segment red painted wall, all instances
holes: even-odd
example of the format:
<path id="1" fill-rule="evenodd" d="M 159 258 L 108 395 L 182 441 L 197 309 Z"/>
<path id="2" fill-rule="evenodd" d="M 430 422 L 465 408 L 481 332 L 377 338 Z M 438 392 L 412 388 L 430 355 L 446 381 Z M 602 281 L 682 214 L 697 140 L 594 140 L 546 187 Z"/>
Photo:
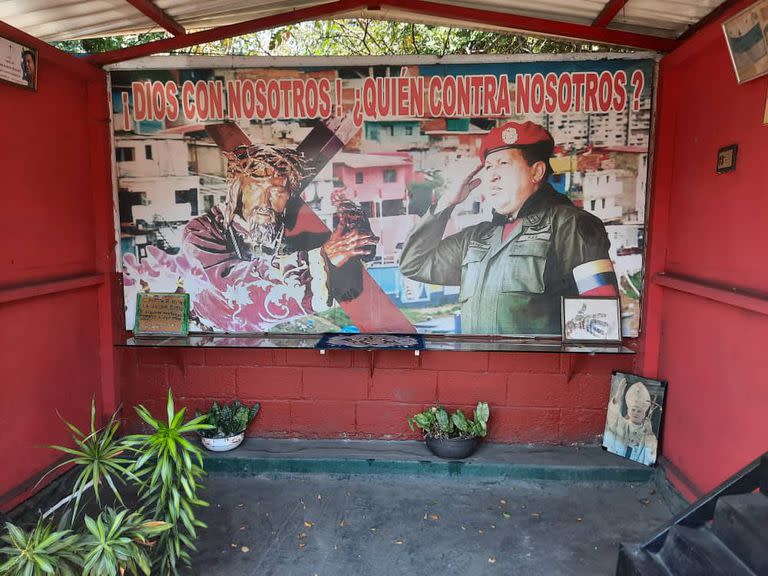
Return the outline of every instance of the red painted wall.
<path id="1" fill-rule="evenodd" d="M 181 403 L 193 409 L 206 409 L 214 399 L 228 401 L 234 397 L 260 402 L 263 408 L 249 430 L 249 435 L 266 437 L 418 439 L 407 427 L 406 417 L 435 402 L 470 410 L 480 399 L 491 404 L 490 439 L 510 443 L 540 442 L 545 443 L 592 441 L 603 431 L 611 369 L 632 370 L 633 357 L 465 352 L 459 353 L 425 351 L 421 357 L 402 351 L 359 352 L 330 351 L 324 356 L 315 350 L 209 349 L 122 349 L 122 401 L 128 407 L 142 402 L 159 414 L 169 385 Z"/>
<path id="2" fill-rule="evenodd" d="M 656 272 L 684 275 L 697 282 L 756 292 L 758 297 L 768 298 L 768 270 L 765 248 L 768 244 L 768 191 L 765 162 L 768 157 L 768 126 L 762 126 L 768 80 L 763 78 L 738 86 L 718 20 L 705 28 L 662 61 L 659 129 L 651 238 L 651 278 Z M 768 316 L 656 285 L 649 291 L 647 328 L 660 331 L 660 340 L 647 343 L 643 368 L 669 381 L 663 449 L 679 488 L 690 497 L 709 490 L 768 449 L 768 390 L 764 371 Z M 735 143 L 739 145 L 737 171 L 722 175 L 715 174 L 717 148 Z M 730 15 L 750 4 L 744 1 L 725 14 Z"/>
<path id="3" fill-rule="evenodd" d="M 3 239 L 0 248 L 0 425 L 3 453 L 0 469 L 0 509 L 7 510 L 28 495 L 35 480 L 59 458 L 46 444 L 67 444 L 68 436 L 57 414 L 81 426 L 86 426 L 91 398 L 96 397 L 98 405 L 114 403 L 111 357 L 111 338 L 103 339 L 102 334 L 111 332 L 109 302 L 102 276 L 108 265 L 108 244 L 104 240 L 111 226 L 108 204 L 110 200 L 107 156 L 99 156 L 107 151 L 106 125 L 96 120 L 105 113 L 106 91 L 102 74 L 64 60 L 49 47 L 37 42 L 40 49 L 37 93 L 0 83 L 0 187 L 3 197 L 2 229 Z M 65 290 L 53 282 L 91 278 L 87 286 Z M 3 24 L 0 34 L 24 42 L 29 40 Z"/>

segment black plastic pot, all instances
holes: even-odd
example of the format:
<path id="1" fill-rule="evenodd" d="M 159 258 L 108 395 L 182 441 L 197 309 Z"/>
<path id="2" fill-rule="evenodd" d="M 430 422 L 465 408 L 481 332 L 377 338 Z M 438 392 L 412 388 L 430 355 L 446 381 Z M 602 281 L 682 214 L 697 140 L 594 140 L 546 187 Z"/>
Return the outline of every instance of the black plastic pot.
<path id="1" fill-rule="evenodd" d="M 428 448 L 434 455 L 444 459 L 459 460 L 469 457 L 476 451 L 480 443 L 480 438 L 476 437 L 470 438 L 453 438 L 445 439 L 426 437 L 426 444 Z"/>

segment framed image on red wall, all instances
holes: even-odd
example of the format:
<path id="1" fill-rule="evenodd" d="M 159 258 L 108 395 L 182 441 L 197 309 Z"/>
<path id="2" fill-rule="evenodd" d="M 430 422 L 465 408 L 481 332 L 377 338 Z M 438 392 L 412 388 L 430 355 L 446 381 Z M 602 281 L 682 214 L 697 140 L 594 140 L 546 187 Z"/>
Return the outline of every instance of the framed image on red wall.
<path id="1" fill-rule="evenodd" d="M 768 28 L 768 0 L 763 0 L 740 12 L 723 23 L 723 29 L 737 79 L 739 84 L 746 82 L 768 73 L 768 42 L 766 38 L 766 28 Z"/>
<path id="2" fill-rule="evenodd" d="M 589 297 L 584 298 L 576 297 L 562 297 L 562 338 L 564 343 L 620 343 L 622 338 L 621 327 L 621 314 L 619 298 Z"/>
<path id="3" fill-rule="evenodd" d="M 9 39 L 0 37 L 0 82 L 33 90 L 37 90 L 38 53 L 36 49 L 17 43 Z"/>

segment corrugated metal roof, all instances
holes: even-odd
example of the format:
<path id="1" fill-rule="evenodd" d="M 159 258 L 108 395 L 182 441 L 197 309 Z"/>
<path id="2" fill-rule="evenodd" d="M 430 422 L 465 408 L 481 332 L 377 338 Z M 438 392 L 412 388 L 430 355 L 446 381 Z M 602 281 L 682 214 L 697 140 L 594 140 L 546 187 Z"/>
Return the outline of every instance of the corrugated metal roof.
<path id="1" fill-rule="evenodd" d="M 125 0 L 0 0 L 0 20 L 46 41 L 66 40 L 113 35 L 142 33 L 163 30 L 159 25 Z M 155 0 L 155 5 L 179 23 L 189 32 L 275 15 L 326 3 L 314 0 Z M 621 30 L 662 37 L 676 37 L 717 7 L 724 0 L 628 0 L 608 27 Z M 469 2 L 434 0 L 436 4 L 443 4 L 569 23 L 590 25 L 609 0 L 473 0 Z M 448 23 L 437 12 L 434 16 L 412 15 L 402 9 L 386 8 L 386 0 L 381 0 L 383 11 L 378 11 L 377 16 L 442 24 Z M 344 15 L 350 16 L 373 16 L 376 12 L 357 7 Z M 469 21 L 464 26 L 473 27 Z"/>

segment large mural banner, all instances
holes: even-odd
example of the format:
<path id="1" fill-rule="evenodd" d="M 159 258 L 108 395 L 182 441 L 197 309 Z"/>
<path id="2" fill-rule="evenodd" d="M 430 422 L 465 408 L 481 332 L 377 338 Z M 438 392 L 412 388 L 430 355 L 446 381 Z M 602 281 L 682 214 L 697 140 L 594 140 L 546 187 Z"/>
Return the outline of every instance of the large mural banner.
<path id="1" fill-rule="evenodd" d="M 418 332 L 422 333 L 529 336 L 560 335 L 561 296 L 620 296 L 623 336 L 638 335 L 642 295 L 647 183 L 654 61 L 648 58 L 593 55 L 555 59 L 468 60 L 395 66 L 374 59 L 364 65 L 319 59 L 306 66 L 282 65 L 280 60 L 243 59 L 244 67 L 217 68 L 184 58 L 173 68 L 111 71 L 114 141 L 127 330 L 133 329 L 136 295 L 142 292 L 187 292 L 191 298 L 190 331 L 222 333 Z"/>

